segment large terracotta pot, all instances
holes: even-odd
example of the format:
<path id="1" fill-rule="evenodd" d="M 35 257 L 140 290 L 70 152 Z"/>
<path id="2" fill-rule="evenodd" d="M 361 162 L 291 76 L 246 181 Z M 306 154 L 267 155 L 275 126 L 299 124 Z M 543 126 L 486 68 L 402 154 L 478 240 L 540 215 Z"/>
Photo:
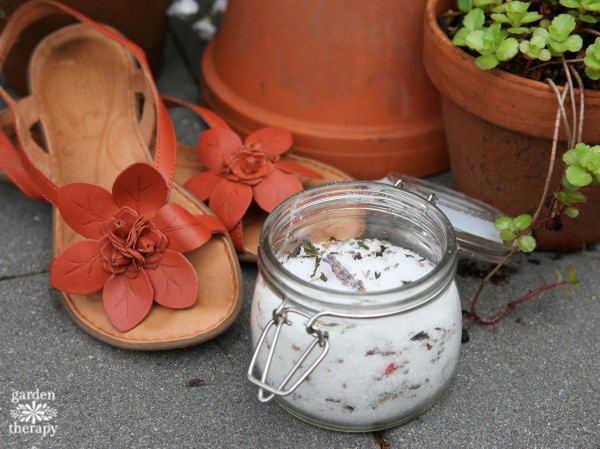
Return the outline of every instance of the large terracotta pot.
<path id="1" fill-rule="evenodd" d="M 63 3 L 99 22 L 112 26 L 141 47 L 145 52 L 152 70 L 156 74 L 160 66 L 166 28 L 166 11 L 172 0 L 59 0 Z M 40 38 L 46 35 L 48 31 L 62 27 L 74 20 L 62 17 L 50 17 L 42 20 L 23 34 L 18 44 L 14 46 L 3 68 L 3 73 L 9 84 L 21 94 L 27 93 L 26 79 L 27 61 Z M 6 16 L 10 16 L 15 9 L 28 0 L 0 0 L 0 8 Z M 4 26 L 5 20 L 0 25 Z"/>
<path id="2" fill-rule="evenodd" d="M 428 75 L 440 91 L 454 186 L 459 190 L 484 201 L 512 215 L 535 211 L 542 194 L 548 165 L 557 107 L 556 97 L 549 86 L 496 69 L 484 71 L 477 68 L 472 57 L 459 48 L 454 46 L 440 28 L 436 18 L 451 7 L 453 0 L 428 0 L 425 15 L 424 60 Z M 544 249 L 576 249 L 584 244 L 600 241 L 600 189 L 596 187 L 583 190 L 591 198 L 583 205 L 579 219 L 563 219 L 564 229 L 560 232 L 542 231 L 538 237 L 539 246 Z M 589 144 L 600 144 L 600 91 L 586 91 L 584 141 Z M 564 165 L 559 157 L 551 187 L 551 193 L 558 189 Z M 564 132 L 559 146 L 561 155 L 567 149 Z"/>
<path id="3" fill-rule="evenodd" d="M 366 179 L 378 178 L 393 170 L 420 176 L 447 169 L 448 163 L 438 96 L 427 78 L 421 61 L 423 0 L 253 0 L 230 0 L 220 31 L 205 51 L 202 62 L 202 90 L 207 103 L 243 135 L 263 126 L 283 126 L 293 131 L 296 153 L 338 166 L 356 177 Z"/>

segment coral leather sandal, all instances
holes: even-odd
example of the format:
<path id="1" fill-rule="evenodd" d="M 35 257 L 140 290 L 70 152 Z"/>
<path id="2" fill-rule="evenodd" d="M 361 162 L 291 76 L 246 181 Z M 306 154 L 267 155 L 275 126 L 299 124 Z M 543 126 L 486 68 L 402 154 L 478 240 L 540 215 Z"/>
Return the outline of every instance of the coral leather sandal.
<path id="1" fill-rule="evenodd" d="M 168 107 L 183 106 L 197 113 L 210 128 L 201 134 L 196 148 L 180 143 L 175 179 L 203 201 L 207 201 L 210 208 L 222 221 L 229 232 L 241 261 L 256 262 L 261 229 L 268 214 L 286 198 L 306 188 L 331 182 L 353 180 L 351 176 L 334 167 L 309 158 L 297 156 L 288 151 L 292 146 L 292 137 L 290 132 L 283 128 L 271 127 L 258 130 L 246 137 L 244 141 L 213 111 L 172 97 L 162 97 Z"/>
<path id="2" fill-rule="evenodd" d="M 28 196 L 43 198 L 54 205 L 54 259 L 51 265 L 51 283 L 59 290 L 66 309 L 78 325 L 98 339 L 118 347 L 145 350 L 170 349 L 201 343 L 223 332 L 237 317 L 241 304 L 241 273 L 233 245 L 219 219 L 204 205 L 173 181 L 177 155 L 177 143 L 169 115 L 159 96 L 143 53 L 139 48 L 111 30 L 54 1 L 32 0 L 16 10 L 0 38 L 0 60 L 4 63 L 17 48 L 19 35 L 48 15 L 61 15 L 77 23 L 64 26 L 41 39 L 29 60 L 30 96 L 14 101 L 3 88 L 0 92 L 10 110 L 18 145 L 11 145 L 11 135 L 0 134 L 0 162 L 5 172 Z M 36 143 L 32 129 L 39 123 L 44 144 Z M 155 156 L 152 161 L 148 144 L 151 140 Z M 6 125 L 6 116 L 1 114 L 0 125 Z"/>

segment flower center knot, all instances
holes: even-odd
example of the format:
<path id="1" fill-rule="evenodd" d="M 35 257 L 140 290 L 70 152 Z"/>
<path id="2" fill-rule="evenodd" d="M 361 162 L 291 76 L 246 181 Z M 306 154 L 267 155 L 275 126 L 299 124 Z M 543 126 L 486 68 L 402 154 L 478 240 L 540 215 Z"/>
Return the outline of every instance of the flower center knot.
<path id="1" fill-rule="evenodd" d="M 154 224 L 149 218 L 138 214 L 130 208 L 125 207 L 121 209 L 108 225 L 106 231 L 106 243 L 102 250 L 104 260 L 110 271 L 114 273 L 121 273 L 127 271 L 137 272 L 139 267 L 153 268 L 158 265 L 162 254 L 167 244 L 167 238 Z"/>
<path id="2" fill-rule="evenodd" d="M 273 163 L 277 161 L 279 157 L 273 157 L 261 143 L 251 143 L 243 145 L 233 154 L 226 158 L 225 163 L 225 168 L 221 173 L 231 180 L 240 182 L 251 185 L 257 185 L 262 179 L 271 174 L 273 167 Z"/>

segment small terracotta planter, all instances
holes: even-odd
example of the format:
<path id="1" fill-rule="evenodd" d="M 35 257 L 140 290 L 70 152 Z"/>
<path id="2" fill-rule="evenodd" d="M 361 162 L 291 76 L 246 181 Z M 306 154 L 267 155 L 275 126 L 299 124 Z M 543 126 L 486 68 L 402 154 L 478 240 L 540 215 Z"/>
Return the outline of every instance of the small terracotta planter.
<path id="1" fill-rule="evenodd" d="M 141 47 L 145 52 L 153 72 L 157 74 L 161 63 L 167 19 L 166 12 L 171 0 L 69 0 L 59 0 L 63 3 L 73 8 L 98 22 L 112 26 Z M 48 30 L 59 28 L 74 20 L 62 17 L 45 17 L 24 33 L 19 44 L 15 46 L 3 69 L 6 79 L 10 85 L 22 94 L 27 93 L 26 76 L 26 62 L 41 36 L 48 34 Z M 14 10 L 29 0 L 0 0 L 0 8 L 6 16 L 10 16 Z M 0 26 L 3 27 L 6 22 L 1 20 Z"/>
<path id="2" fill-rule="evenodd" d="M 459 48 L 452 45 L 437 23 L 437 18 L 451 7 L 453 0 L 428 0 L 425 14 L 424 61 L 427 73 L 442 95 L 442 107 L 455 188 L 490 204 L 510 214 L 533 212 L 537 206 L 543 191 L 551 147 L 557 104 L 556 97 L 549 86 L 496 69 L 484 71 L 477 68 L 472 57 Z M 574 220 L 565 218 L 563 232 L 542 231 L 538 236 L 539 247 L 543 249 L 577 249 L 584 244 L 600 241 L 600 191 L 596 187 L 582 191 L 590 198 L 582 207 L 580 216 Z M 584 141 L 589 144 L 600 144 L 600 91 L 586 91 Z M 559 158 L 550 191 L 554 192 L 559 186 L 563 165 Z M 559 148 L 560 156 L 567 149 L 564 133 Z"/>
<path id="3" fill-rule="evenodd" d="M 438 96 L 426 75 L 421 61 L 423 1 L 407 0 L 347 1 L 289 0 L 230 0 L 219 34 L 207 47 L 202 59 L 203 95 L 210 106 L 242 135 L 265 126 L 283 126 L 293 132 L 296 153 L 334 165 L 359 178 L 374 179 L 394 170 L 414 175 L 427 175 L 447 168 L 448 163 Z"/>

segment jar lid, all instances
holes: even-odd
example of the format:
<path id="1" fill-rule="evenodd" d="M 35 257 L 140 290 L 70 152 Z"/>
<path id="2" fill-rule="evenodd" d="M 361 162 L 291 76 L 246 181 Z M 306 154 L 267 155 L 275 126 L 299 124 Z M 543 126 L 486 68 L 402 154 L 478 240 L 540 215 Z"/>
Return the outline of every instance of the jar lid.
<path id="1" fill-rule="evenodd" d="M 459 255 L 478 260 L 497 263 L 509 253 L 510 249 L 502 241 L 498 232 L 495 227 L 495 221 L 499 216 L 506 215 L 501 211 L 483 202 L 451 189 L 420 179 L 396 173 L 391 173 L 379 182 L 393 185 L 428 199 L 433 194 L 434 203 L 447 217 L 453 226 L 459 248 Z"/>

